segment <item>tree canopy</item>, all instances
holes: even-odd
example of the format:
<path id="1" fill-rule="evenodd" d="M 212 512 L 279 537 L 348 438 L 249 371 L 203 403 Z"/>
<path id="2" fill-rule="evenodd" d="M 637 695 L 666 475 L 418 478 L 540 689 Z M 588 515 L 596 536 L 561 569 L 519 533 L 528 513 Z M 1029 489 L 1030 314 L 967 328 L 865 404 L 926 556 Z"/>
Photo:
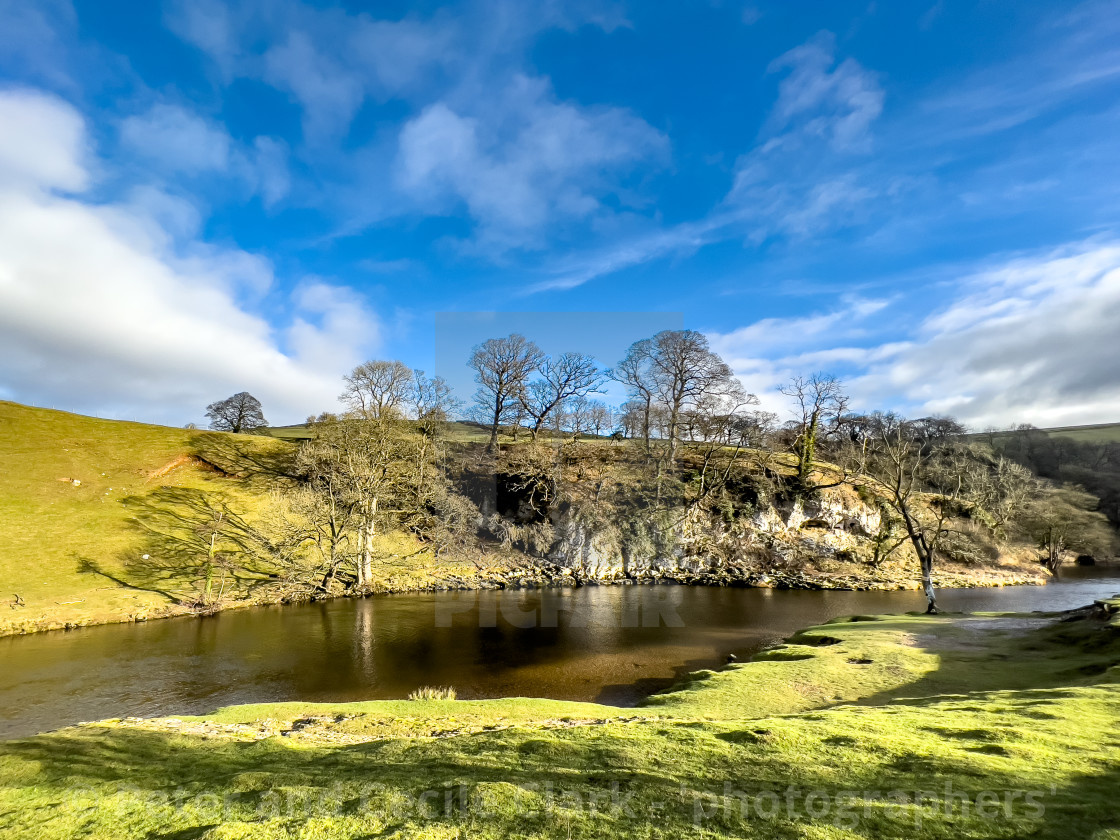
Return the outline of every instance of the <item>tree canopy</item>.
<path id="1" fill-rule="evenodd" d="M 261 402 L 244 390 L 224 400 L 214 402 L 207 406 L 206 415 L 210 420 L 210 429 L 236 433 L 251 432 L 267 428 L 268 423 L 264 416 Z"/>

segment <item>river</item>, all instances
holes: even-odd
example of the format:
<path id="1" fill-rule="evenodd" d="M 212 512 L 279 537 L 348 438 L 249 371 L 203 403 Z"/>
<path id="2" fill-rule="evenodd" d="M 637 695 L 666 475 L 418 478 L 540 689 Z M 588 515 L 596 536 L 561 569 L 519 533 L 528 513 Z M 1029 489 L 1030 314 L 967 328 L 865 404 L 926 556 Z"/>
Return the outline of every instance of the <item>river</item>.
<path id="1" fill-rule="evenodd" d="M 576 589 L 416 594 L 235 610 L 204 619 L 183 618 L 0 638 L 0 738 L 19 737 L 85 720 L 113 717 L 202 714 L 224 705 L 288 700 L 329 701 L 400 698 L 422 685 L 453 685 L 461 699 L 532 696 L 632 705 L 690 671 L 719 666 L 732 654 L 741 660 L 804 627 L 847 614 L 894 613 L 924 609 L 924 598 L 920 592 L 795 591 L 683 586 L 595 586 Z M 1120 592 L 1120 573 L 1071 569 L 1062 581 L 1041 587 L 941 590 L 938 602 L 949 611 L 1018 611 L 1071 609 Z"/>

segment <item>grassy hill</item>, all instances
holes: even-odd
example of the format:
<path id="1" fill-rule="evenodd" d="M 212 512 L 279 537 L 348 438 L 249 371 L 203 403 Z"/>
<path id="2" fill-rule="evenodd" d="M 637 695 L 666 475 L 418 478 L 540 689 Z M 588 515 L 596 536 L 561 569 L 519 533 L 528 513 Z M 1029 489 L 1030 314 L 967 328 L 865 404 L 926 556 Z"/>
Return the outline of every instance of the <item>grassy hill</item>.
<path id="1" fill-rule="evenodd" d="M 1105 443 L 1120 442 L 1120 423 L 1109 423 L 1107 424 L 1097 424 L 1048 428 L 1041 430 L 1053 437 L 1066 438 L 1078 441 L 1094 443 Z"/>
<path id="2" fill-rule="evenodd" d="M 145 542 L 135 519 L 157 500 L 168 503 L 175 494 L 236 497 L 239 506 L 251 512 L 259 501 L 247 478 L 226 473 L 200 458 L 200 452 L 223 449 L 222 438 L 234 439 L 237 447 L 263 456 L 284 443 L 252 438 L 94 418 L 0 401 L 0 571 L 6 597 L 0 598 L 0 631 L 97 623 L 115 618 L 146 617 L 175 611 L 173 596 L 126 583 L 128 563 L 141 559 Z M 26 607 L 8 608 L 17 593 Z"/>
<path id="3" fill-rule="evenodd" d="M 185 602 L 198 593 L 199 572 L 191 565 L 205 537 L 198 531 L 214 513 L 229 509 L 250 526 L 269 511 L 270 490 L 285 480 L 279 475 L 292 450 L 292 440 L 182 429 L 101 419 L 0 401 L 0 634 L 185 614 Z M 376 570 L 385 589 L 421 589 L 440 576 L 474 571 L 447 560 L 436 561 L 412 538 L 401 533 L 380 536 L 379 553 L 390 560 Z M 253 581 L 229 580 L 225 606 L 254 603 Z"/>

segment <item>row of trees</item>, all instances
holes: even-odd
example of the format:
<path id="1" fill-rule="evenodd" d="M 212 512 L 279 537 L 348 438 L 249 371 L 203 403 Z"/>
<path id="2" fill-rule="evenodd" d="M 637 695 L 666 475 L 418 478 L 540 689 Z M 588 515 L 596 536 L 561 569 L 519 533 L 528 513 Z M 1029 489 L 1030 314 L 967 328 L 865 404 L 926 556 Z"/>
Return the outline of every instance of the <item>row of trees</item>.
<path id="1" fill-rule="evenodd" d="M 916 555 L 930 611 L 937 610 L 931 574 L 961 518 L 984 516 L 990 528 L 1006 530 L 1013 522 L 1036 538 L 1054 572 L 1064 550 L 1087 546 L 1096 520 L 1084 493 L 1070 489 L 1046 492 L 1028 468 L 972 437 L 951 418 L 907 419 L 892 413 L 855 414 L 839 379 L 824 374 L 795 378 L 783 390 L 795 407 L 794 418 L 783 426 L 748 393 L 700 332 L 673 329 L 634 343 L 613 370 L 600 368 L 591 356 L 573 352 L 549 356 L 521 334 L 487 340 L 473 349 L 469 362 L 478 386 L 469 411 L 490 430 L 485 456 L 494 459 L 501 430 L 526 428 L 534 441 L 544 430 L 603 431 L 619 426 L 616 436 L 629 438 L 649 474 L 649 514 L 715 504 L 734 480 L 742 482 L 743 456 L 793 499 L 844 483 L 869 491 L 884 511 L 884 531 L 875 539 L 878 559 L 908 542 Z M 327 592 L 341 579 L 362 589 L 373 581 L 377 539 L 387 528 L 409 528 L 442 548 L 470 543 L 485 518 L 460 487 L 455 487 L 445 467 L 444 423 L 463 409 L 446 382 L 396 361 L 371 360 L 346 375 L 341 401 L 346 411 L 309 419 L 311 439 L 300 448 L 292 474 L 298 488 L 289 501 L 306 530 L 294 538 L 314 546 L 319 556 L 317 588 Z M 244 392 L 207 408 L 216 428 L 246 432 L 265 425 L 259 402 Z M 623 384 L 628 397 L 617 414 L 594 398 L 610 380 Z M 501 470 L 524 470 L 534 457 L 502 463 Z M 547 489 L 549 466 L 527 480 Z M 646 493 L 639 479 L 631 494 Z M 601 478 L 594 498 L 598 501 L 605 479 Z"/>

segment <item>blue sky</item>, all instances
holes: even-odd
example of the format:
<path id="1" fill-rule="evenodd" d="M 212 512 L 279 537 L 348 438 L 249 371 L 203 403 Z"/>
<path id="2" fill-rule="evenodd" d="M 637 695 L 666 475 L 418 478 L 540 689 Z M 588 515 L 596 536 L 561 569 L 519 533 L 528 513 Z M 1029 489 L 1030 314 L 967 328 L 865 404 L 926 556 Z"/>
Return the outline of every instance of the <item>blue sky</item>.
<path id="1" fill-rule="evenodd" d="M 1015 2 L 574 2 L 360 3 L 0 0 L 0 397 L 85 412 L 177 424 L 200 419 L 205 403 L 246 388 L 259 396 L 274 423 L 332 408 L 342 374 L 365 357 L 393 358 L 465 382 L 454 348 L 521 327 L 550 351 L 588 350 L 604 361 L 660 323 L 702 330 L 766 407 L 783 410 L 777 387 L 792 375 L 824 370 L 843 376 L 859 407 L 954 413 L 976 427 L 1026 421 L 1042 425 L 1120 420 L 1120 141 L 1120 2 Z"/>

